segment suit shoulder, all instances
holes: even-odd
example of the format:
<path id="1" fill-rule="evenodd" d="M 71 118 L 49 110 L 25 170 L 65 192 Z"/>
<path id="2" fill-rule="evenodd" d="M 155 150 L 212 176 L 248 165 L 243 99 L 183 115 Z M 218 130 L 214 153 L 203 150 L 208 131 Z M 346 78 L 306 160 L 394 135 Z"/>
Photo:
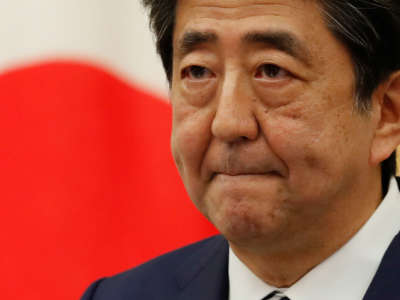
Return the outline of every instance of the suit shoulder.
<path id="1" fill-rule="evenodd" d="M 148 275 L 155 276 L 154 271 L 160 272 L 163 274 L 172 272 L 176 271 L 176 268 L 189 258 L 206 249 L 208 250 L 220 245 L 222 241 L 225 241 L 222 236 L 217 235 L 205 239 L 185 246 L 181 248 L 174 250 L 150 260 L 142 264 L 122 273 L 110 278 L 115 278 L 115 279 L 127 277 L 136 276 L 140 277 Z"/>
<path id="2" fill-rule="evenodd" d="M 193 257 L 197 257 L 201 260 L 207 259 L 207 252 L 212 256 L 213 251 L 226 242 L 222 236 L 214 236 L 198 242 L 197 242 L 176 250 L 167 253 L 129 270 L 111 277 L 103 279 L 93 284 L 90 288 L 90 293 L 86 292 L 85 295 L 92 295 L 81 300 L 99 300 L 112 299 L 119 300 L 132 299 L 133 296 L 139 299 L 156 299 L 158 296 L 168 300 L 168 294 L 172 296 L 176 293 L 179 288 L 179 281 L 176 280 L 176 274 L 185 269 L 184 262 L 192 261 Z"/>

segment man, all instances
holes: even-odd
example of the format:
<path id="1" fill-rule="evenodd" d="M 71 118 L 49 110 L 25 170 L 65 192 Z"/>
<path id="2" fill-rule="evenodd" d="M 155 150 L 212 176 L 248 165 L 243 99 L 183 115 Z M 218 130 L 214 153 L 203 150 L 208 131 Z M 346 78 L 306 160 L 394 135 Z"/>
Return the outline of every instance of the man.
<path id="1" fill-rule="evenodd" d="M 195 205 L 219 230 L 223 237 L 218 236 L 166 255 L 120 275 L 99 281 L 90 287 L 82 299 L 281 299 L 301 300 L 328 299 L 399 299 L 397 286 L 400 282 L 400 241 L 394 237 L 400 229 L 400 206 L 396 181 L 390 177 L 394 174 L 394 152 L 400 140 L 400 4 L 393 0 L 178 0 L 144 0 L 144 5 L 150 8 L 151 23 L 157 37 L 157 45 L 170 83 L 173 112 L 172 152 L 186 188 Z"/>

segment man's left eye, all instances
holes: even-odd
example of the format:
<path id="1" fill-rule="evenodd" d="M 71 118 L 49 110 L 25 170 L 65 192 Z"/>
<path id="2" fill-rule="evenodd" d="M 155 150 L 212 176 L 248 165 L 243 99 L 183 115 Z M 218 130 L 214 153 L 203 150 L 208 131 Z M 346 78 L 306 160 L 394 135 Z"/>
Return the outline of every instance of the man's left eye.
<path id="1" fill-rule="evenodd" d="M 255 76 L 258 79 L 267 79 L 271 80 L 272 79 L 276 80 L 277 79 L 282 79 L 289 75 L 289 72 L 278 66 L 274 64 L 263 64 L 257 68 Z"/>

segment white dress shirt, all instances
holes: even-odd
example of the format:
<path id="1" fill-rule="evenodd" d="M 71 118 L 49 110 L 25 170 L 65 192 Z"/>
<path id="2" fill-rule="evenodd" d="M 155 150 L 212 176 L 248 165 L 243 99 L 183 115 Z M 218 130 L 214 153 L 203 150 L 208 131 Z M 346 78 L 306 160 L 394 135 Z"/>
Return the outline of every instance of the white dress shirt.
<path id="1" fill-rule="evenodd" d="M 389 190 L 384 199 L 372 216 L 356 234 L 340 249 L 324 261 L 315 267 L 289 288 L 283 290 L 286 296 L 293 300 L 359 300 L 363 297 L 377 270 L 383 255 L 394 237 L 400 230 L 400 202 L 399 191 L 396 181 L 393 177 L 390 182 Z M 253 274 L 236 256 L 229 248 L 229 300 L 259 300 L 278 288 L 270 286 Z"/>

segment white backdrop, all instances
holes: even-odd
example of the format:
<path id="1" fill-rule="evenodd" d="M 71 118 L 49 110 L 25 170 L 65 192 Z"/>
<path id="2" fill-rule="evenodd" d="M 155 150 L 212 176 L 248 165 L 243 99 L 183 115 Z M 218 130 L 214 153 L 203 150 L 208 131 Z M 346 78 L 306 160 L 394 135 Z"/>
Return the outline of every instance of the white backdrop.
<path id="1" fill-rule="evenodd" d="M 167 90 L 165 77 L 162 70 L 161 63 L 156 54 L 152 36 L 149 30 L 147 17 L 138 0 L 120 0 L 116 1 L 104 0 L 0 0 L 0 72 L 18 66 L 49 59 L 71 58 L 98 63 L 126 79 L 133 81 L 160 95 L 165 96 Z"/>

